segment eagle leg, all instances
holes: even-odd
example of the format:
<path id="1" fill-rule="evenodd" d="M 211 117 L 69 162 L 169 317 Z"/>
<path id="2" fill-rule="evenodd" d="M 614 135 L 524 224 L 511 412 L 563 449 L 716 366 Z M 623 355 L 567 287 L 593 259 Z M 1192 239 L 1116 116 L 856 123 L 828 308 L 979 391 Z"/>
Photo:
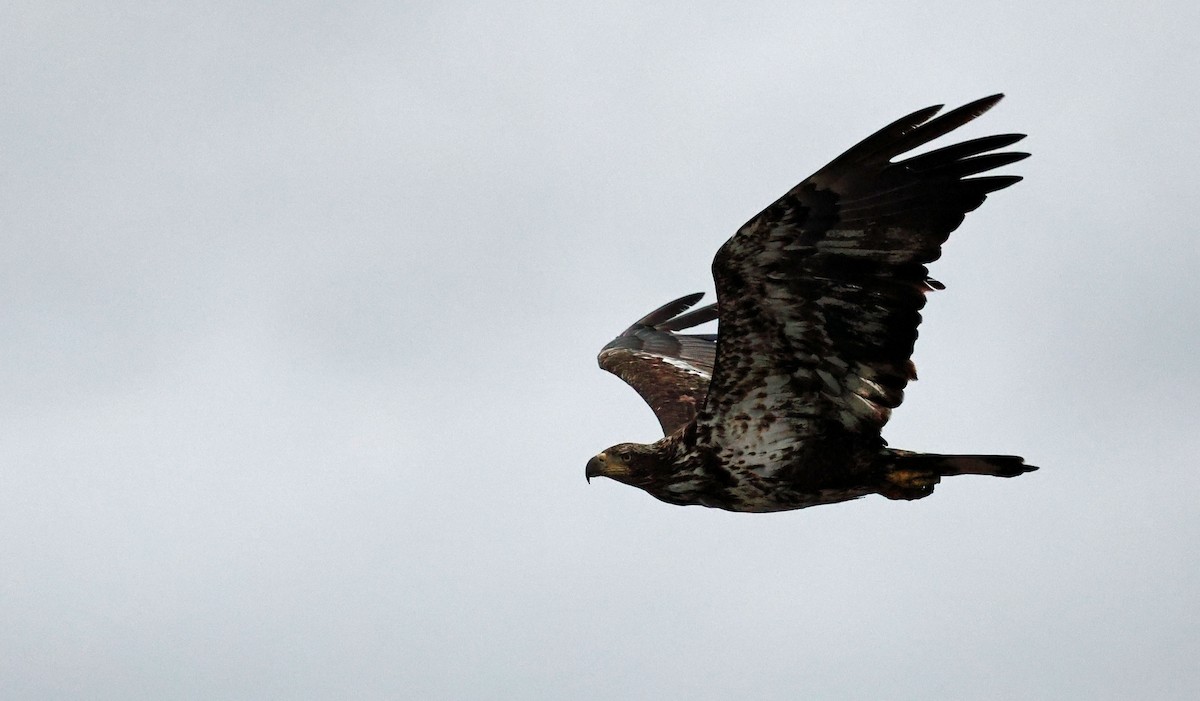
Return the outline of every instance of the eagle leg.
<path id="1" fill-rule="evenodd" d="M 884 483 L 878 492 L 889 499 L 898 500 L 914 500 L 926 497 L 933 493 L 935 485 L 940 482 L 941 476 L 935 471 L 901 468 L 893 468 L 884 476 Z"/>
<path id="2" fill-rule="evenodd" d="M 886 469 L 879 492 L 887 498 L 910 500 L 922 498 L 931 494 L 942 477 L 969 474 L 1002 477 L 1011 477 L 1037 470 L 1036 466 L 1026 464 L 1021 457 L 1002 455 L 949 455 L 922 453 L 889 449 Z"/>

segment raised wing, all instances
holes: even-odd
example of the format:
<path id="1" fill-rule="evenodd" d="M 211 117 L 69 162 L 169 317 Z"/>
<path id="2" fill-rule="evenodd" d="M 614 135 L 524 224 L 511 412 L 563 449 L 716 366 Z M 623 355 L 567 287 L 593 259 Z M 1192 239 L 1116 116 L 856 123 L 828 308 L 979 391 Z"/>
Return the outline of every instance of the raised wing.
<path id="1" fill-rule="evenodd" d="M 602 349 L 597 358 L 602 368 L 618 376 L 637 391 L 655 413 L 666 436 L 693 420 L 706 395 L 715 360 L 716 334 L 682 334 L 678 332 L 717 318 L 716 305 L 710 305 L 682 314 L 702 297 L 704 293 L 695 293 L 670 302 L 640 319 Z"/>
<path id="2" fill-rule="evenodd" d="M 943 287 L 928 277 L 925 264 L 939 258 L 943 241 L 988 194 L 1020 181 L 1016 176 L 968 177 L 1026 158 L 1026 153 L 994 151 L 1019 141 L 1024 135 L 1008 134 L 975 139 L 895 162 L 896 157 L 929 142 L 976 118 L 1002 98 L 996 94 L 932 119 L 942 106 L 925 108 L 892 123 L 844 153 L 750 220 L 719 251 L 712 265 L 720 307 L 720 340 L 716 369 L 698 427 L 719 430 L 712 438 L 732 449 L 763 444 L 762 427 L 770 426 L 768 446 L 848 433 L 878 435 L 915 373 L 910 360 L 927 291 Z"/>

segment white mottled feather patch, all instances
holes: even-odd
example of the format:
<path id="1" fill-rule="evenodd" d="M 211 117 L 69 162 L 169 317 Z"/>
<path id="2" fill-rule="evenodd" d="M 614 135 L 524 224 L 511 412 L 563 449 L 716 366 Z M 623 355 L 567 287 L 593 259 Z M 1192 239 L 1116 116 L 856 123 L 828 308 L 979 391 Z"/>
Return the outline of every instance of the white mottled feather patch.
<path id="1" fill-rule="evenodd" d="M 658 360 L 671 366 L 697 376 L 707 379 L 711 379 L 710 374 L 699 368 L 683 360 L 679 359 L 662 356 L 658 356 Z"/>

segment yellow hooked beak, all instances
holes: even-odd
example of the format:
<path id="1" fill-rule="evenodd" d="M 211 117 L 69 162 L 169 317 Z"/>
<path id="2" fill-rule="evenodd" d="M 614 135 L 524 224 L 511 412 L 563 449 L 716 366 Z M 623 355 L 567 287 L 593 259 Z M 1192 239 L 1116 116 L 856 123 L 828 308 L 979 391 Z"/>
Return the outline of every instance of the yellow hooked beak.
<path id="1" fill-rule="evenodd" d="M 601 452 L 588 461 L 585 472 L 585 476 L 589 484 L 591 478 L 597 476 L 604 476 L 607 457 L 605 453 Z"/>
<path id="2" fill-rule="evenodd" d="M 610 456 L 605 452 L 601 452 L 589 461 L 586 468 L 585 475 L 588 481 L 593 477 L 602 476 L 619 480 L 623 477 L 629 477 L 631 473 L 630 467 L 618 458 Z"/>

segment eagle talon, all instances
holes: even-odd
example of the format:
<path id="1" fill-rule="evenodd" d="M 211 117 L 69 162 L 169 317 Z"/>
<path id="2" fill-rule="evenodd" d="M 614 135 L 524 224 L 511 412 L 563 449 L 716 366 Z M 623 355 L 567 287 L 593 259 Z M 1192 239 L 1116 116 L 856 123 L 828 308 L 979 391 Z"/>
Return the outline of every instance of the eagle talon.
<path id="1" fill-rule="evenodd" d="M 889 499 L 898 500 L 915 500 L 928 496 L 933 493 L 935 485 L 939 483 L 941 479 L 940 475 L 932 472 L 907 469 L 896 469 L 889 472 L 885 477 L 885 484 L 880 490 L 880 494 Z"/>

